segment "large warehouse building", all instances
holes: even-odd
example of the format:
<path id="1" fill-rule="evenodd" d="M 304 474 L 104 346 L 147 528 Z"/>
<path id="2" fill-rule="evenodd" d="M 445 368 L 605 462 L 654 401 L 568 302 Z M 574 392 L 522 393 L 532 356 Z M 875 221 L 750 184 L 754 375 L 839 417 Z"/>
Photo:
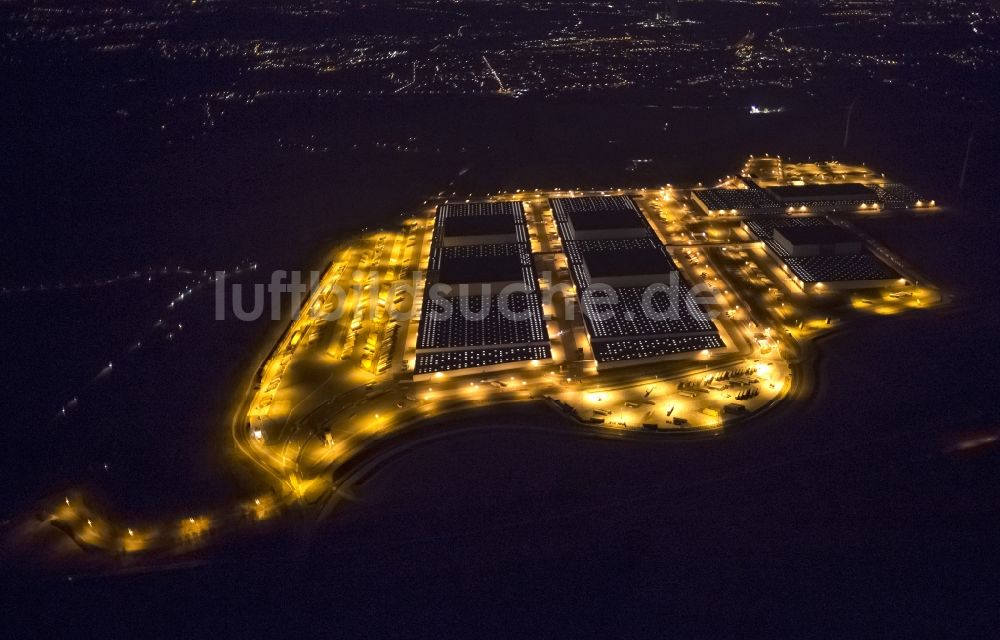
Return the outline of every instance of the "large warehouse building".
<path id="1" fill-rule="evenodd" d="M 459 369 L 489 371 L 516 366 L 525 361 L 550 359 L 551 351 L 543 319 L 536 275 L 532 260 L 522 203 L 517 202 L 479 202 L 441 205 L 437 212 L 417 340 L 415 377 Z"/>
<path id="2" fill-rule="evenodd" d="M 785 183 L 781 175 L 769 177 L 770 182 L 779 181 L 783 184 L 762 186 L 750 176 L 742 176 L 734 183 L 729 181 L 728 186 L 692 190 L 691 201 L 702 213 L 714 216 L 754 216 L 761 215 L 818 213 L 840 211 L 858 211 L 862 212 L 892 209 L 905 209 L 931 207 L 936 206 L 934 201 L 925 199 L 903 184 L 887 183 L 834 182 L 830 183 Z"/>
<path id="3" fill-rule="evenodd" d="M 624 196 L 553 198 L 550 203 L 570 267 L 591 348 L 599 369 L 603 369 L 651 361 L 690 357 L 692 352 L 724 348 L 724 344 L 716 328 L 694 301 L 687 283 L 631 198 Z M 592 229 L 601 229 L 600 239 L 582 235 Z"/>
<path id="4" fill-rule="evenodd" d="M 781 204 L 767 191 L 748 178 L 741 178 L 742 188 L 725 188 L 719 187 L 692 191 L 692 202 L 704 213 L 710 215 L 746 215 L 777 214 L 783 211 Z"/>
<path id="5" fill-rule="evenodd" d="M 775 227 L 772 234 L 772 238 L 777 246 L 784 250 L 787 256 L 796 257 L 827 255 L 848 255 L 862 253 L 863 243 L 858 237 L 841 227 L 828 224 L 806 226 L 795 226 L 787 225 Z"/>
<path id="6" fill-rule="evenodd" d="M 863 241 L 847 229 L 834 224 L 824 217 L 792 217 L 775 216 L 744 221 L 744 227 L 763 242 L 766 249 L 782 266 L 791 279 L 802 288 L 849 289 L 879 287 L 899 278 L 899 274 L 868 250 Z"/>

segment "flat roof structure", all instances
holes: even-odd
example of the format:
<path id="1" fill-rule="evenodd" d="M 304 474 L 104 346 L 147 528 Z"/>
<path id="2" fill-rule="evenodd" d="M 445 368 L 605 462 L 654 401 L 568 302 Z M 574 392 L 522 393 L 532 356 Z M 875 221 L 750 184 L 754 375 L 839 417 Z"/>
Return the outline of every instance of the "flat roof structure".
<path id="1" fill-rule="evenodd" d="M 422 330 L 418 338 L 418 348 L 451 350 L 472 347 L 501 347 L 511 345 L 525 345 L 538 342 L 547 342 L 541 315 L 533 313 L 533 307 L 539 304 L 537 293 L 513 292 L 502 301 L 500 295 L 430 296 L 425 300 L 422 312 Z"/>
<path id="2" fill-rule="evenodd" d="M 574 283 L 591 347 L 599 369 L 638 363 L 645 361 L 684 357 L 692 352 L 726 347 L 713 323 L 698 306 L 690 292 L 690 286 L 678 270 L 664 247 L 658 243 L 645 218 L 630 198 L 611 196 L 606 204 L 600 198 L 552 199 L 553 210 Z M 572 224 L 572 214 L 579 210 L 596 211 L 616 210 L 623 205 L 642 222 L 639 235 L 632 237 L 605 237 L 601 239 L 581 239 Z"/>
<path id="3" fill-rule="evenodd" d="M 859 237 L 843 228 L 835 225 L 815 225 L 813 226 L 779 226 L 774 228 L 772 232 L 773 243 L 781 248 L 785 255 L 796 258 L 800 257 L 820 255 L 849 255 L 862 253 L 864 244 Z"/>
<path id="4" fill-rule="evenodd" d="M 492 244 L 527 240 L 518 236 L 519 230 L 524 231 L 524 211 L 519 202 L 475 202 L 473 203 L 453 203 L 442 205 L 438 208 L 438 223 L 435 228 L 435 240 L 442 246 L 451 246 L 471 244 Z"/>
<path id="5" fill-rule="evenodd" d="M 591 196 L 576 198 L 553 198 L 550 202 L 556 223 L 564 240 L 590 240 L 612 238 L 624 238 L 645 237 L 654 235 L 643 215 L 629 196 Z"/>
<path id="6" fill-rule="evenodd" d="M 770 254 L 781 263 L 785 271 L 802 287 L 822 283 L 824 287 L 844 289 L 883 286 L 887 281 L 897 279 L 898 273 L 871 253 L 860 238 L 848 230 L 832 223 L 826 217 L 809 217 L 799 218 L 775 216 L 766 218 L 758 218 L 743 221 L 744 227 L 762 241 Z M 806 255 L 793 255 L 783 237 L 791 236 L 803 244 L 816 242 L 841 245 L 852 245 L 850 252 Z"/>
<path id="7" fill-rule="evenodd" d="M 515 218 L 523 218 L 524 211 L 522 203 L 515 201 L 479 201 L 471 202 L 446 203 L 438 207 L 438 214 L 445 219 L 460 217 L 481 217 L 495 215 L 509 215 Z"/>
<path id="8" fill-rule="evenodd" d="M 642 338 L 612 341 L 600 341 L 592 344 L 595 359 L 607 368 L 618 363 L 626 363 L 645 360 L 666 359 L 672 356 L 680 356 L 705 350 L 721 349 L 726 346 L 718 333 L 708 335 Z"/>
<path id="9" fill-rule="evenodd" d="M 819 283 L 839 283 L 850 289 L 852 283 L 859 288 L 866 287 L 868 282 L 895 280 L 900 276 L 869 252 L 859 254 L 798 257 L 789 257 L 784 260 L 797 279 L 806 284 Z"/>
<path id="10" fill-rule="evenodd" d="M 526 360 L 543 360 L 552 358 L 528 238 L 522 202 L 497 202 L 451 203 L 438 207 L 418 330 L 415 376 L 462 369 L 489 370 L 513 366 Z M 454 285 L 462 287 L 455 292 Z"/>
<path id="11" fill-rule="evenodd" d="M 434 272 L 441 268 L 441 261 L 446 249 L 471 245 L 528 245 L 528 236 L 522 203 L 513 201 L 494 202 L 451 203 L 440 205 L 437 210 L 433 235 L 430 259 L 428 265 L 429 271 Z M 449 235 L 449 230 L 457 227 L 462 235 Z M 505 233 L 493 233 L 501 229 L 507 229 Z"/>
<path id="12" fill-rule="evenodd" d="M 460 216 L 447 219 L 444 226 L 444 236 L 450 236 L 506 235 L 515 233 L 515 220 L 512 216 L 504 214 L 496 214 L 492 215 L 472 216 Z"/>
<path id="13" fill-rule="evenodd" d="M 645 228 L 645 222 L 637 217 L 634 211 L 629 209 L 617 209 L 602 211 L 574 211 L 567 213 L 571 225 L 578 231 L 601 231 L 615 229 L 628 229 Z"/>
<path id="14" fill-rule="evenodd" d="M 664 275 L 677 269 L 671 263 L 661 248 L 653 246 L 632 249 L 626 252 L 586 247 L 580 248 L 580 254 L 590 274 L 593 279 L 609 276 L 627 276 Z M 591 244 L 584 241 L 579 244 Z"/>
<path id="15" fill-rule="evenodd" d="M 832 223 L 825 217 L 819 216 L 796 217 L 780 215 L 773 216 L 763 216 L 741 222 L 743 226 L 759 239 L 765 242 L 771 241 L 774 230 L 779 227 L 786 228 L 791 227 L 824 226 Z"/>
<path id="16" fill-rule="evenodd" d="M 772 232 L 772 237 L 779 235 L 793 245 L 822 245 L 859 242 L 859 238 L 854 234 L 840 226 L 829 224 L 802 226 L 786 225 L 775 227 Z"/>
<path id="17" fill-rule="evenodd" d="M 564 245 L 574 281 L 578 288 L 587 288 L 594 280 L 614 283 L 613 279 L 620 279 L 620 284 L 626 284 L 630 281 L 641 280 L 650 276 L 663 280 L 670 272 L 676 271 L 676 267 L 664 248 L 651 237 L 572 241 Z"/>
<path id="18" fill-rule="evenodd" d="M 558 206 L 558 213 L 568 213 L 582 211 L 593 211 L 630 210 L 638 212 L 636 205 L 630 196 L 622 195 L 614 195 L 612 196 L 588 196 L 557 198 L 551 200 L 552 204 Z"/>
<path id="19" fill-rule="evenodd" d="M 903 209 L 928 205 L 928 201 L 915 191 L 904 184 L 894 183 L 888 183 L 883 185 L 871 185 L 872 190 L 877 194 L 880 200 L 886 208 L 893 209 Z"/>
<path id="20" fill-rule="evenodd" d="M 710 214 L 733 214 L 748 215 L 781 213 L 782 205 L 764 189 L 758 187 L 749 180 L 744 180 L 745 184 L 752 185 L 745 188 L 715 188 L 692 191 L 692 196 L 696 205 L 704 212 Z"/>
<path id="21" fill-rule="evenodd" d="M 616 287 L 609 290 L 589 288 L 579 297 L 591 336 L 598 339 L 678 334 L 683 335 L 714 331 L 714 326 L 697 305 L 691 296 L 685 282 L 681 283 L 679 274 L 674 274 L 677 281 L 669 290 L 655 290 L 642 287 Z"/>
<path id="22" fill-rule="evenodd" d="M 837 161 L 792 163 L 777 157 L 751 157 L 746 160 L 741 172 L 741 180 L 747 187 L 760 189 L 787 212 L 815 210 L 838 210 L 854 208 L 861 211 L 870 210 L 923 208 L 936 206 L 934 201 L 921 196 L 905 185 L 885 182 L 885 177 L 860 164 L 845 164 Z M 737 211 L 739 215 L 777 212 L 740 207 L 739 201 L 747 195 L 737 193 L 743 189 L 709 189 L 692 192 L 693 202 L 701 208 L 714 213 Z M 761 200 L 762 209 L 769 209 Z"/>
<path id="23" fill-rule="evenodd" d="M 669 281 L 669 274 L 678 270 L 664 248 L 649 237 L 608 240 L 589 240 L 572 242 L 569 251 L 571 265 L 575 266 L 574 271 L 579 281 L 588 285 L 599 283 L 609 286 L 630 287 L 648 286 Z"/>
<path id="24" fill-rule="evenodd" d="M 819 202 L 878 202 L 878 196 L 875 191 L 862 183 L 846 183 L 820 184 L 807 184 L 796 186 L 781 186 L 769 187 L 765 190 L 778 201 L 784 204 Z"/>
<path id="25" fill-rule="evenodd" d="M 521 244 L 499 244 L 495 245 L 470 245 L 443 247 L 438 282 L 449 284 L 474 283 L 489 284 L 500 283 L 521 282 L 526 278 L 523 269 L 530 268 L 530 255 Z"/>
<path id="26" fill-rule="evenodd" d="M 441 351 L 418 354 L 418 365 L 415 372 L 419 375 L 465 369 L 497 369 L 527 361 L 551 359 L 551 351 L 548 345 L 531 345 L 527 346 L 485 348 L 472 350 Z"/>

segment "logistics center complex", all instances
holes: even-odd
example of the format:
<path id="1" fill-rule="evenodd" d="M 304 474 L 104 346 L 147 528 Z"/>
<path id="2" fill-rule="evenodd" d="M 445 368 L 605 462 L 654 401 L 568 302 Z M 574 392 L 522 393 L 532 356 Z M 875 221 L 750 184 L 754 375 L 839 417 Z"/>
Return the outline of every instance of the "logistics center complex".
<path id="1" fill-rule="evenodd" d="M 936 305 L 942 296 L 908 264 L 865 233 L 865 217 L 923 214 L 936 208 L 864 167 L 827 163 L 790 164 L 774 158 L 750 159 L 740 174 L 713 185 L 606 190 L 521 190 L 478 200 L 431 202 L 395 230 L 371 230 L 335 249 L 329 268 L 255 375 L 242 428 L 234 431 L 241 448 L 289 491 L 288 500 L 316 499 L 337 486 L 332 472 L 375 439 L 450 412 L 513 402 L 544 401 L 561 414 L 590 428 L 655 433 L 718 433 L 808 384 L 811 339 L 839 323 L 870 314 L 888 315 Z M 199 527 L 202 520 L 188 519 L 184 531 Z M 702 207 L 714 198 L 730 208 Z M 79 531 L 95 535 L 84 519 Z"/>
<path id="2" fill-rule="evenodd" d="M 371 230 L 336 248 L 325 274 L 257 370 L 232 430 L 237 444 L 280 488 L 226 514 L 192 517 L 158 531 L 112 526 L 68 496 L 57 508 L 71 535 L 89 545 L 119 552 L 168 547 L 179 537 L 186 545 L 232 517 L 263 519 L 290 502 L 320 504 L 339 489 L 340 469 L 377 438 L 450 412 L 505 403 L 543 400 L 564 415 L 592 429 L 670 433 L 716 433 L 808 386 L 810 339 L 840 322 L 870 314 L 889 315 L 938 304 L 942 295 L 906 263 L 864 232 L 866 216 L 921 215 L 936 205 L 862 167 L 828 163 L 788 163 L 768 157 L 749 159 L 740 174 L 709 187 L 513 192 L 478 201 L 432 203 L 403 222 L 399 230 Z"/>
<path id="3" fill-rule="evenodd" d="M 679 268 L 676 258 L 693 247 L 755 246 L 802 295 L 879 288 L 907 282 L 899 261 L 881 248 L 873 248 L 841 217 L 845 214 L 876 214 L 892 210 L 935 207 L 904 185 L 891 183 L 862 166 L 821 163 L 785 164 L 779 157 L 749 158 L 740 175 L 708 188 L 662 190 L 654 197 L 646 191 L 527 194 L 507 200 L 448 202 L 435 209 L 411 373 L 417 380 L 442 372 L 477 373 L 525 366 L 586 361 L 596 371 L 671 360 L 683 360 L 736 350 L 732 332 L 720 327 L 734 312 L 725 306 L 727 298 L 707 296 L 714 309 L 704 308 L 704 274 L 692 265 Z M 679 244 L 666 231 L 668 201 L 674 218 L 692 239 Z M 552 292 L 561 287 L 565 304 L 561 313 L 554 309 Z M 709 242 L 705 229 L 729 233 L 725 242 Z M 532 223 L 544 226 L 549 243 L 540 243 Z M 565 282 L 542 267 L 561 264 Z M 566 348 L 565 333 L 578 337 Z"/>

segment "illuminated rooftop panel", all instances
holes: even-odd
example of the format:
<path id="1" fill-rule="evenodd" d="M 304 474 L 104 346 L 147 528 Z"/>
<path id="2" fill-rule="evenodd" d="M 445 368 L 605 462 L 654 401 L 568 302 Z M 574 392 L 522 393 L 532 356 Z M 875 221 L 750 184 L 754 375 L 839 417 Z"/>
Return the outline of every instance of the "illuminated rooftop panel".
<path id="1" fill-rule="evenodd" d="M 841 282 L 887 280 L 895 280 L 900 276 L 870 253 L 866 251 L 860 254 L 846 255 L 831 255 L 783 258 L 790 270 L 804 283 L 825 282 Z"/>
<path id="2" fill-rule="evenodd" d="M 707 349 L 722 349 L 725 345 L 718 333 L 710 335 L 642 338 L 595 342 L 593 346 L 594 355 L 597 360 L 603 362 L 610 362 L 636 360 L 661 357 L 685 353 L 698 352 Z"/>
<path id="3" fill-rule="evenodd" d="M 868 186 L 858 183 L 836 183 L 834 184 L 809 184 L 797 186 L 788 186 L 768 187 L 767 191 L 779 201 L 783 203 L 818 201 L 849 201 L 868 202 L 877 200 L 877 194 Z"/>
<path id="4" fill-rule="evenodd" d="M 533 345 L 529 346 L 520 346 L 423 353 L 417 354 L 414 373 L 419 374 L 457 370 L 480 367 L 485 367 L 532 360 L 545 360 L 551 358 L 551 351 L 549 345 Z"/>
<path id="5" fill-rule="evenodd" d="M 715 327 L 694 301 L 686 284 L 678 278 L 676 284 L 667 290 L 655 290 L 644 287 L 618 287 L 607 293 L 594 291 L 589 295 L 581 295 L 580 299 L 589 333 L 595 339 L 636 336 L 659 336 L 673 334 L 685 334 L 715 331 Z"/>

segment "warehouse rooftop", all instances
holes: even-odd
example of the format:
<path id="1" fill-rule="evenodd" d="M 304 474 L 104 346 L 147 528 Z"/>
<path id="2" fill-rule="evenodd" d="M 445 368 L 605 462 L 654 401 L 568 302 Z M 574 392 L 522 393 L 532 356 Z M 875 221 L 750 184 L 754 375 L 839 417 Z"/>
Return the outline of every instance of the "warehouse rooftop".
<path id="1" fill-rule="evenodd" d="M 651 246 L 646 248 L 632 248 L 626 253 L 604 250 L 581 249 L 580 253 L 591 276 L 598 277 L 661 274 L 666 274 L 676 269 L 660 248 Z"/>
<path id="2" fill-rule="evenodd" d="M 505 213 L 499 214 L 475 215 L 454 216 L 444 219 L 444 235 L 449 236 L 481 236 L 513 234 L 515 229 L 516 220 L 512 215 Z"/>
<path id="3" fill-rule="evenodd" d="M 810 226 L 792 225 L 775 227 L 771 233 L 780 233 L 786 240 L 795 245 L 828 244 L 834 244 L 856 242 L 860 241 L 856 235 L 845 229 L 833 224 L 825 224 Z"/>
<path id="4" fill-rule="evenodd" d="M 446 252 L 442 254 L 439 282 L 448 284 L 473 283 L 520 282 L 523 278 L 521 257 L 518 252 L 502 253 L 496 252 L 492 254 L 485 252 L 459 254 L 452 252 Z"/>
<path id="5" fill-rule="evenodd" d="M 838 183 L 836 184 L 811 184 L 795 186 L 779 186 L 766 188 L 769 192 L 779 200 L 784 202 L 821 198 L 870 200 L 877 198 L 876 192 L 861 183 Z"/>
<path id="6" fill-rule="evenodd" d="M 612 210 L 588 211 L 572 211 L 568 213 L 569 219 L 575 230 L 592 231 L 627 228 L 631 229 L 646 228 L 647 224 L 637 211 L 629 209 L 614 209 Z"/>

